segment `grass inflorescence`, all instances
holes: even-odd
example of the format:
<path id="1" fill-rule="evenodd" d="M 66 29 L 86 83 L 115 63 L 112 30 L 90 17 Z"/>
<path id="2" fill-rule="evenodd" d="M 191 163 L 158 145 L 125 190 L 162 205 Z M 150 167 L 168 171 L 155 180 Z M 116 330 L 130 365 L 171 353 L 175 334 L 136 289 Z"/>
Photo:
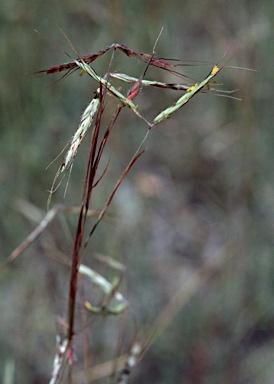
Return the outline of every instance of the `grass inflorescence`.
<path id="1" fill-rule="evenodd" d="M 50 384 L 65 382 L 67 376 L 72 381 L 72 368 L 75 362 L 76 315 L 77 299 L 84 278 L 101 292 L 100 302 L 95 303 L 93 298 L 81 293 L 83 311 L 103 318 L 111 316 L 124 316 L 131 305 L 119 289 L 125 273 L 125 266 L 118 266 L 110 257 L 105 263 L 114 271 L 114 277 L 109 279 L 85 264 L 86 249 L 95 231 L 107 212 L 121 184 L 134 165 L 144 153 L 143 147 L 151 131 L 170 117 L 177 118 L 175 113 L 199 93 L 233 97 L 233 91 L 222 90 L 214 78 L 228 65 L 229 60 L 223 65 L 213 64 L 201 80 L 191 79 L 179 71 L 183 64 L 180 60 L 161 58 L 157 58 L 154 47 L 152 54 L 140 53 L 122 44 L 114 44 L 93 54 L 80 55 L 70 43 L 77 57 L 66 63 L 56 65 L 36 73 L 52 74 L 67 71 L 63 77 L 79 70 L 81 75 L 90 76 L 96 83 L 96 89 L 92 91 L 93 97 L 81 116 L 79 125 L 69 142 L 67 151 L 55 175 L 50 192 L 48 203 L 48 212 L 37 227 L 28 237 L 10 256 L 2 267 L 4 269 L 17 259 L 27 247 L 33 243 L 60 211 L 66 212 L 75 211 L 78 216 L 73 244 L 72 256 L 69 262 L 70 271 L 67 316 L 59 321 L 61 329 L 57 336 L 56 354 Z M 104 171 L 98 175 L 103 155 L 112 132 L 117 124 L 117 119 L 125 107 L 147 128 L 143 138 L 111 190 L 101 209 L 95 212 L 91 208 L 94 188 L 100 188 L 100 184 L 106 173 L 108 165 L 104 167 Z M 125 356 L 118 347 L 118 360 L 113 362 L 113 368 L 105 368 L 104 375 L 111 374 L 112 370 L 121 372 L 111 376 L 115 383 L 127 383 L 131 371 L 142 358 L 150 346 L 172 320 L 184 304 L 185 300 L 207 279 L 206 268 L 202 268 L 192 277 L 193 287 L 188 293 L 184 288 L 174 295 L 174 299 L 151 328 L 145 331 L 145 337 L 143 342 L 137 332 Z M 81 207 L 74 208 L 56 204 L 50 209 L 50 204 L 53 194 L 60 185 L 63 179 L 56 185 L 58 178 L 71 170 L 77 153 L 84 138 L 90 130 L 91 137 L 84 181 L 82 187 Z M 139 78 L 123 73 L 112 72 L 110 63 L 108 73 L 98 75 L 91 64 L 110 50 L 122 52 L 126 58 L 134 58 L 146 64 L 144 74 Z M 162 109 L 150 122 L 140 111 L 135 99 L 145 87 L 154 87 L 160 92 L 164 89 L 176 90 L 180 95 L 172 105 Z M 146 73 L 150 65 L 179 78 L 183 82 L 173 83 L 166 83 L 157 79 L 146 79 Z M 117 107 L 106 126 L 102 122 L 110 97 L 117 101 Z M 87 380 L 92 376 L 88 362 L 90 345 L 86 345 L 85 375 Z M 113 79 L 131 85 L 125 93 L 111 83 Z M 91 214 L 96 222 L 91 226 L 87 219 Z M 210 276 L 219 268 L 214 262 Z M 82 330 L 84 335 L 87 327 L 83 326 Z"/>

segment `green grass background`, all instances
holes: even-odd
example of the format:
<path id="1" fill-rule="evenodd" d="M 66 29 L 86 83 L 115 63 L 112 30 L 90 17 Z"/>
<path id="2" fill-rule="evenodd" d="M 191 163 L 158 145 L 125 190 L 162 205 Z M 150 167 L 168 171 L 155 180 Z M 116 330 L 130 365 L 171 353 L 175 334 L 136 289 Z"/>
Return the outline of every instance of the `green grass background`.
<path id="1" fill-rule="evenodd" d="M 273 99 L 273 30 L 274 10 L 271 1 L 225 1 L 221 0 L 185 1 L 140 0 L 64 1 L 2 0 L 0 6 L 0 178 L 1 184 L 0 257 L 2 263 L 36 226 L 35 214 L 28 210 L 29 218 L 18 209 L 18 201 L 30 203 L 45 214 L 48 194 L 59 160 L 46 171 L 47 166 L 63 148 L 77 126 L 80 115 L 96 89 L 96 84 L 86 76 L 73 75 L 57 84 L 58 75 L 45 77 L 33 76 L 33 72 L 69 60 L 65 54 L 34 30 L 46 35 L 72 56 L 73 52 L 56 26 L 61 27 L 80 53 L 92 53 L 114 42 L 123 43 L 137 51 L 150 53 L 161 28 L 163 32 L 157 46 L 157 56 L 218 62 L 228 48 L 228 56 L 248 38 L 247 44 L 239 51 L 231 64 L 258 70 L 251 72 L 228 68 L 217 79 L 228 89 L 237 89 L 242 101 L 200 94 L 168 120 L 155 129 L 148 142 L 148 150 L 131 171 L 114 200 L 110 210 L 113 215 L 102 224 L 93 239 L 91 250 L 110 256 L 125 264 L 127 271 L 121 288 L 131 304 L 138 330 L 153 323 L 161 311 L 184 284 L 204 265 L 217 258 L 220 262 L 215 274 L 199 290 L 195 290 L 166 330 L 150 349 L 132 375 L 131 383 L 244 384 L 273 383 L 274 332 L 273 193 L 274 168 Z M 69 269 L 60 262 L 62 257 L 71 255 L 76 216 L 57 217 L 48 229 L 0 278 L 1 305 L 0 326 L 0 380 L 10 378 L 15 383 L 45 383 L 49 381 L 55 349 L 55 335 L 58 330 L 56 315 L 66 316 Z M 124 110 L 118 122 L 104 160 L 111 159 L 108 171 L 94 198 L 94 209 L 100 209 L 118 176 L 133 154 L 145 131 L 145 125 L 128 111 Z M 121 318 L 96 319 L 90 318 L 91 366 L 115 357 L 115 348 L 121 329 Z M 63 201 L 64 183 L 53 197 L 53 203 L 80 204 L 89 138 L 85 139 L 74 165 L 66 197 Z M 158 112 L 179 97 L 174 91 L 143 91 L 137 101 L 145 116 L 155 117 Z M 144 65 L 117 52 L 114 61 L 114 70 L 141 77 Z M 185 70 L 187 74 L 201 79 L 211 68 L 202 66 Z M 159 71 L 149 69 L 147 77 L 153 76 L 162 81 L 173 82 L 175 78 Z M 95 70 L 102 75 L 106 72 L 110 55 L 94 63 Z M 83 368 L 80 332 L 77 342 L 76 371 Z M 134 334 L 133 319 L 129 315 L 125 352 Z M 107 268 L 98 266 L 102 273 L 110 273 Z M 86 260 L 92 266 L 93 262 L 88 253 Z M 97 382 L 109 382 L 104 377 Z"/>

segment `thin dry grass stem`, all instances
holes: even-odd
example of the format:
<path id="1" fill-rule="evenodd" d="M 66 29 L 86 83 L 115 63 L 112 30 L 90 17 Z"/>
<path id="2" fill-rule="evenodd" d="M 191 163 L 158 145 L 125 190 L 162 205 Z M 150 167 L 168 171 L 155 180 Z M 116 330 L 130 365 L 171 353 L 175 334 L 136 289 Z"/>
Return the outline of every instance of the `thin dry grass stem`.
<path id="1" fill-rule="evenodd" d="M 121 357 L 124 344 L 126 340 L 126 333 L 128 321 L 128 316 L 129 312 L 125 311 L 121 317 L 120 328 L 119 337 L 117 340 L 116 347 L 114 352 L 114 356 L 117 357 Z M 113 364 L 112 370 L 112 374 L 109 377 L 109 381 L 110 383 L 114 383 L 115 379 L 116 376 L 117 378 L 117 372 L 119 372 L 117 365 L 117 359 L 114 359 Z"/>
<path id="2" fill-rule="evenodd" d="M 32 243 L 36 240 L 52 221 L 59 210 L 62 210 L 66 208 L 62 205 L 55 205 L 50 211 L 49 210 L 43 219 L 42 219 L 40 223 L 29 235 L 10 255 L 6 260 L 0 267 L 0 272 L 4 271 L 4 270 L 12 264 Z"/>
<path id="3" fill-rule="evenodd" d="M 34 210 L 35 216 L 32 215 L 31 218 L 40 223 L 28 236 L 7 258 L 5 262 L 0 265 L 0 273 L 9 267 L 32 245 L 47 228 L 50 223 L 52 222 L 59 211 L 63 211 L 72 213 L 79 214 L 80 209 L 79 207 L 67 206 L 60 204 L 55 205 L 46 213 L 44 217 L 40 211 L 35 207 L 31 205 L 27 202 L 19 200 L 18 204 L 20 212 L 29 218 L 30 210 Z M 89 209 L 87 212 L 87 216 L 99 217 L 100 212 L 95 210 Z"/>
<path id="4" fill-rule="evenodd" d="M 237 254 L 231 250 L 228 250 L 226 246 L 223 246 L 212 255 L 212 261 L 205 264 L 192 274 L 181 286 L 158 316 L 154 324 L 147 329 L 146 345 L 142 352 L 142 358 L 147 351 L 158 339 L 182 309 L 196 293 L 200 290 L 203 285 L 215 275 L 223 270 L 224 264 L 230 261 Z"/>
<path id="5" fill-rule="evenodd" d="M 90 348 L 90 339 L 88 329 L 89 331 L 89 326 L 87 312 L 84 304 L 86 299 L 85 300 L 85 295 L 83 281 L 81 281 L 80 287 L 80 291 L 81 313 L 81 332 L 83 349 L 84 369 L 86 373 L 86 379 L 88 383 L 89 381 L 88 370 L 91 359 Z"/>
<path id="6" fill-rule="evenodd" d="M 92 228 L 87 239 L 86 239 L 84 247 L 86 247 L 92 235 L 102 219 L 106 213 L 106 212 L 109 207 L 114 196 L 123 180 L 130 170 L 131 168 L 134 164 L 145 151 L 142 151 L 142 152 L 138 154 L 133 158 L 125 169 L 117 182 L 108 199 L 105 205 L 101 211 L 98 217 L 96 222 Z"/>

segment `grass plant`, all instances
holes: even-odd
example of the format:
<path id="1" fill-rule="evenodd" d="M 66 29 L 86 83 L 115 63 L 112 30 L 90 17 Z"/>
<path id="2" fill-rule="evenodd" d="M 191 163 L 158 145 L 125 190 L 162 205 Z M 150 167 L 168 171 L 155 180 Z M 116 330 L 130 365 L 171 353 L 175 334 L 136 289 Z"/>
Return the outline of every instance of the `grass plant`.
<path id="1" fill-rule="evenodd" d="M 64 262 L 69 265 L 70 273 L 67 303 L 67 316 L 58 320 L 59 331 L 56 336 L 56 350 L 51 377 L 50 384 L 65 383 L 88 383 L 97 378 L 109 376 L 111 383 L 127 384 L 132 370 L 144 357 L 151 346 L 170 323 L 192 295 L 211 277 L 218 272 L 231 255 L 219 248 L 217 259 L 213 259 L 194 272 L 166 306 L 152 325 L 145 330 L 136 329 L 130 345 L 125 348 L 123 344 L 123 333 L 126 329 L 124 322 L 134 322 L 134 316 L 130 319 L 130 303 L 122 292 L 122 282 L 126 274 L 126 266 L 113 260 L 111 255 L 104 259 L 104 263 L 111 271 L 108 278 L 92 266 L 97 250 L 90 251 L 90 245 L 99 224 L 104 225 L 103 219 L 107 219 L 109 208 L 122 183 L 135 164 L 145 152 L 145 144 L 151 132 L 156 130 L 157 126 L 170 117 L 175 118 L 181 108 L 199 93 L 235 98 L 232 91 L 223 90 L 220 84 L 215 81 L 215 77 L 228 65 L 230 59 L 222 65 L 213 62 L 202 80 L 190 79 L 179 70 L 184 63 L 179 60 L 156 57 L 156 45 L 150 54 L 140 53 L 122 44 L 114 44 L 94 54 L 80 55 L 70 42 L 77 57 L 66 63 L 53 66 L 37 73 L 51 74 L 66 71 L 65 76 L 80 69 L 81 80 L 83 75 L 88 82 L 90 78 L 98 84 L 92 86 L 93 97 L 83 113 L 78 127 L 69 142 L 67 151 L 55 175 L 48 200 L 48 211 L 34 231 L 30 234 L 20 246 L 15 249 L 1 267 L 2 271 L 11 265 L 29 246 L 33 244 L 60 212 L 66 215 L 73 213 L 77 215 L 77 220 L 71 258 L 67 258 Z M 103 156 L 112 133 L 119 125 L 119 117 L 125 107 L 132 111 L 132 118 L 138 118 L 140 124 L 145 125 L 145 132 L 137 148 L 132 149 L 132 157 L 121 173 L 101 208 L 94 210 L 93 199 L 94 191 L 100 189 L 101 183 L 108 170 L 108 162 L 105 166 Z M 79 207 L 66 206 L 58 204 L 51 207 L 52 196 L 61 184 L 66 173 L 73 177 L 72 167 L 81 143 L 90 131 L 90 146 L 87 158 L 85 175 L 82 186 L 81 203 Z M 110 344 L 109 349 L 113 349 L 114 359 L 104 365 L 90 366 L 90 356 L 93 346 L 89 338 L 89 331 L 93 329 L 93 322 L 99 321 L 103 322 L 114 316 L 119 317 L 122 330 L 116 349 Z M 144 62 L 144 72 L 140 78 L 127 74 L 113 72 L 111 58 L 107 74 L 98 75 L 92 67 L 93 62 L 112 49 L 113 55 L 117 50 L 125 54 L 125 62 L 129 57 Z M 141 97 L 146 87 L 154 87 L 160 92 L 166 89 L 177 91 L 180 95 L 172 105 L 160 111 L 150 121 L 139 108 L 135 99 Z M 155 67 L 180 79 L 180 83 L 166 83 L 157 79 L 146 79 L 149 67 Z M 74 369 L 80 335 L 84 338 L 83 346 L 83 371 Z M 104 120 L 109 105 L 114 101 L 117 105 L 108 122 Z M 125 89 L 119 86 L 113 85 L 112 81 L 119 81 L 129 86 Z M 87 293 L 89 285 L 96 287 L 91 298 Z M 79 305 L 82 313 L 79 319 L 76 312 Z M 92 254 L 93 258 L 87 257 L 88 252 Z M 92 320 L 87 321 L 89 315 Z M 60 176 L 62 180 L 57 183 Z"/>

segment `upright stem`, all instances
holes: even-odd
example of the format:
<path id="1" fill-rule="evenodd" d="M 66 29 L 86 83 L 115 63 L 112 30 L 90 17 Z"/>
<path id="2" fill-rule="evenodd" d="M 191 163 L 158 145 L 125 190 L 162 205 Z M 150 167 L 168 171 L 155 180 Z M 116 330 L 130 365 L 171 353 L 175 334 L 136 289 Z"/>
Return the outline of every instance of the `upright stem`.
<path id="1" fill-rule="evenodd" d="M 75 305 L 76 301 L 77 289 L 77 283 L 79 263 L 79 255 L 82 243 L 83 235 L 82 229 L 83 209 L 83 205 L 82 207 L 79 216 L 77 228 L 74 245 L 72 261 L 71 270 L 70 282 L 69 297 L 68 321 L 69 326 L 68 329 L 68 343 L 70 344 L 73 338 L 74 332 Z"/>

